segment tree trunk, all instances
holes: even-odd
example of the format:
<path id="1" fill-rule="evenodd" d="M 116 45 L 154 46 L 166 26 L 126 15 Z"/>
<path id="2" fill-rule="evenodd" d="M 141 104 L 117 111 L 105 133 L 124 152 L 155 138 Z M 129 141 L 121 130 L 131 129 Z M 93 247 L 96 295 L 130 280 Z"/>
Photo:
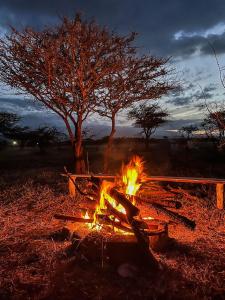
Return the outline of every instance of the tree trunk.
<path id="1" fill-rule="evenodd" d="M 145 144 L 146 150 L 149 150 L 149 137 L 146 136 L 145 140 Z"/>
<path id="2" fill-rule="evenodd" d="M 77 174 L 81 174 L 85 172 L 85 164 L 83 156 L 82 138 L 82 122 L 83 121 L 79 120 L 78 121 L 75 128 L 75 138 L 74 147 L 75 165 L 75 170 Z"/>
<path id="3" fill-rule="evenodd" d="M 112 149 L 114 135 L 116 131 L 115 126 L 115 114 L 112 114 L 111 123 L 111 131 L 109 136 L 107 145 L 105 150 L 104 157 L 104 173 L 108 173 L 109 169 L 109 162 Z"/>
<path id="4" fill-rule="evenodd" d="M 150 130 L 146 130 L 144 131 L 145 135 L 145 144 L 146 150 L 150 150 L 149 149 L 150 138 L 152 133 Z"/>

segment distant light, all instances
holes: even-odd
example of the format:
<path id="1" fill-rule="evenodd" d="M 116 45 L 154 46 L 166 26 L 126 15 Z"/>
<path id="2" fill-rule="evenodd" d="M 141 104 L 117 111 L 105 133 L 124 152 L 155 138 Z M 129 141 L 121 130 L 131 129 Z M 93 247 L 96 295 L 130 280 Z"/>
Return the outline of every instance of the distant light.
<path id="1" fill-rule="evenodd" d="M 40 142 L 35 143 L 38 145 L 39 143 Z"/>
<path id="2" fill-rule="evenodd" d="M 12 143 L 13 145 L 17 145 L 19 143 L 17 141 L 13 141 Z"/>

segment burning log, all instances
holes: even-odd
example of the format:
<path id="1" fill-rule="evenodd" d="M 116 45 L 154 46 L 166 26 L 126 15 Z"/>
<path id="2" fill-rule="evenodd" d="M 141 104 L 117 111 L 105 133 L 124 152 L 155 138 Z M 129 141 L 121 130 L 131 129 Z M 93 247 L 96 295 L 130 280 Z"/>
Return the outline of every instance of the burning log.
<path id="1" fill-rule="evenodd" d="M 115 208 L 114 208 L 106 199 L 105 204 L 109 213 L 117 218 L 122 222 L 128 223 L 128 221 L 126 215 L 120 212 Z"/>
<path id="2" fill-rule="evenodd" d="M 114 188 L 111 188 L 108 192 L 109 196 L 113 198 L 125 208 L 127 216 L 128 219 L 138 215 L 139 213 L 139 209 L 135 206 L 127 199 L 125 195 L 119 192 Z"/>
<path id="3" fill-rule="evenodd" d="M 183 225 L 189 229 L 194 230 L 196 226 L 196 223 L 193 221 L 184 216 L 182 216 L 179 214 L 171 211 L 163 207 L 162 205 L 154 203 L 148 203 L 148 206 L 153 209 L 157 211 L 158 213 L 158 211 L 168 217 Z"/>

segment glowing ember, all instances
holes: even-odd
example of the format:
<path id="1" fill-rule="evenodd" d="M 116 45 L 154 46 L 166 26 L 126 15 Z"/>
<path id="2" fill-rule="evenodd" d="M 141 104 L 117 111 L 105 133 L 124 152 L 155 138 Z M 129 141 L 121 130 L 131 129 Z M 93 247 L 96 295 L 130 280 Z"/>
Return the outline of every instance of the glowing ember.
<path id="1" fill-rule="evenodd" d="M 154 218 L 150 216 L 146 217 L 141 218 L 144 220 L 153 220 Z"/>

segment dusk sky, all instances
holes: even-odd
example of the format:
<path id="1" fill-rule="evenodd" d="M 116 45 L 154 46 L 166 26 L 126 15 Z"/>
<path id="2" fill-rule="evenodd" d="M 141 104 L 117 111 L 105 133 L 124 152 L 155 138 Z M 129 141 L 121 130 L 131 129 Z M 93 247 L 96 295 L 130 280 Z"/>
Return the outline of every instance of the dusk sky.
<path id="1" fill-rule="evenodd" d="M 46 25 L 57 23 L 61 15 L 74 16 L 78 11 L 82 13 L 84 18 L 93 18 L 101 25 L 105 25 L 118 33 L 125 34 L 134 31 L 138 33 L 136 44 L 139 48 L 141 53 L 152 54 L 158 56 L 171 57 L 171 64 L 176 68 L 176 78 L 180 81 L 182 89 L 162 98 L 158 102 L 170 112 L 170 121 L 157 131 L 158 135 L 169 135 L 174 134 L 175 130 L 184 125 L 200 123 L 205 111 L 200 107 L 203 102 L 202 90 L 208 103 L 215 101 L 224 101 L 225 92 L 221 84 L 217 64 L 212 49 L 208 44 L 212 44 L 217 54 L 221 66 L 225 65 L 225 0 L 108 0 L 40 0 L 36 1 L 26 0 L 0 0 L 0 36 L 4 36 L 10 25 L 20 28 L 29 25 L 39 29 Z M 57 116 L 39 108 L 29 100 L 29 96 L 23 97 L 17 95 L 9 88 L 1 85 L 0 94 L 0 110 L 15 112 L 22 116 L 24 124 L 35 127 L 46 124 L 52 124 L 63 128 L 63 124 Z M 92 128 L 92 132 L 97 136 L 102 136 L 108 133 L 107 121 L 97 116 L 93 116 L 85 126 Z M 126 118 L 126 112 L 118 117 L 118 135 L 136 135 L 138 131 L 130 129 L 130 124 Z"/>

